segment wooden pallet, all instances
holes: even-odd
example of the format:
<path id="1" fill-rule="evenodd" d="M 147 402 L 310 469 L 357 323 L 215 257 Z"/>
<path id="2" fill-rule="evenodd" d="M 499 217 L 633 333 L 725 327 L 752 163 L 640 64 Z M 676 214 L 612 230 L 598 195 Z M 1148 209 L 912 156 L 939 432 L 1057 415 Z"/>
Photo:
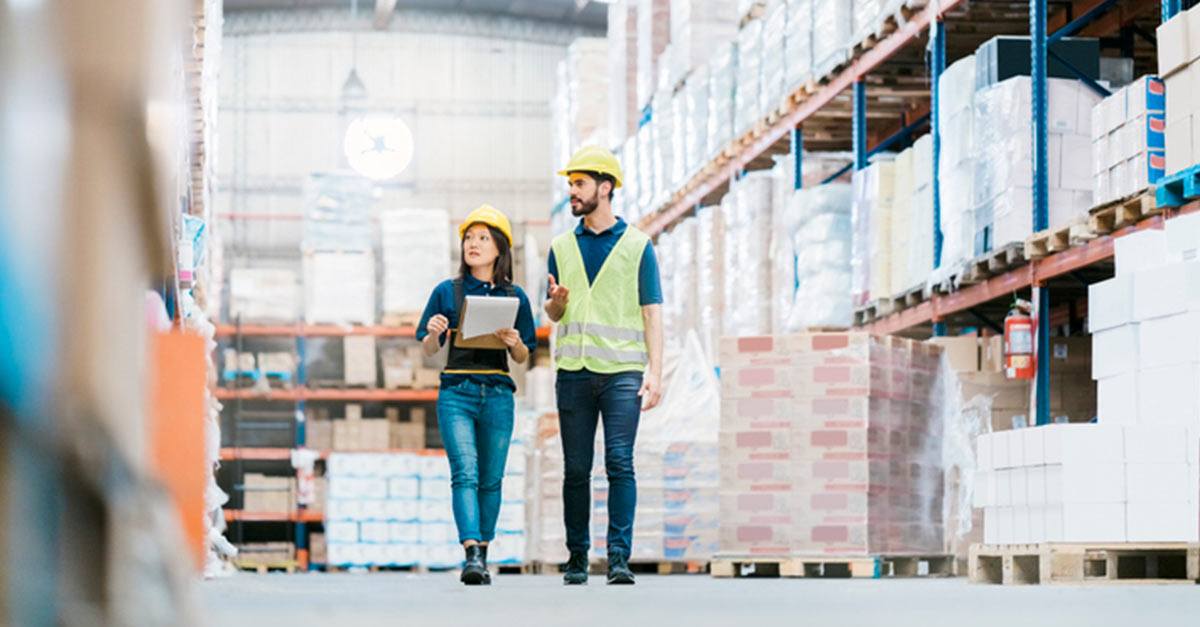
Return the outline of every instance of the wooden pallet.
<path id="1" fill-rule="evenodd" d="M 1091 210 L 1088 220 L 1089 229 L 1098 235 L 1105 235 L 1123 227 L 1135 224 L 1144 219 L 1162 212 L 1163 208 L 1157 200 L 1156 188 L 1151 187 L 1136 194 L 1101 205 Z"/>
<path id="2" fill-rule="evenodd" d="M 813 555 L 761 556 L 717 555 L 711 562 L 711 573 L 714 578 L 756 577 L 817 578 L 943 577 L 956 575 L 955 558 L 951 555 L 840 556 Z"/>
<path id="3" fill-rule="evenodd" d="M 1078 217 L 1065 224 L 1030 235 L 1026 240 L 1024 250 L 1025 258 L 1029 260 L 1041 258 L 1053 253 L 1063 251 L 1069 248 L 1083 244 L 1094 239 L 1099 236 L 1091 227 L 1091 218 Z"/>
<path id="4" fill-rule="evenodd" d="M 1024 242 L 1015 242 L 977 257 L 966 263 L 958 276 L 957 285 L 962 286 L 976 284 L 1020 266 L 1025 265 Z"/>
<path id="5" fill-rule="evenodd" d="M 887 316 L 895 312 L 895 300 L 891 298 L 873 300 L 854 312 L 854 320 L 855 326 L 862 326 L 870 322 Z"/>
<path id="6" fill-rule="evenodd" d="M 1200 165 L 1195 165 L 1182 171 L 1160 179 L 1156 184 L 1156 204 L 1160 207 L 1178 207 L 1193 199 L 1200 197 Z"/>
<path id="7" fill-rule="evenodd" d="M 1200 545 L 1183 543 L 1040 543 L 997 545 L 975 544 L 969 550 L 968 578 L 972 583 L 1017 584 L 1080 584 L 1193 583 L 1200 579 Z"/>
<path id="8" fill-rule="evenodd" d="M 288 574 L 293 574 L 297 572 L 299 565 L 297 561 L 269 562 L 241 562 L 235 561 L 234 566 L 241 571 L 255 572 L 259 574 L 266 574 L 269 572 L 284 572 Z"/>
<path id="9" fill-rule="evenodd" d="M 762 18 L 766 13 L 766 2 L 762 1 L 754 3 L 749 9 L 741 18 L 739 22 L 739 29 L 742 28 L 752 20 Z"/>

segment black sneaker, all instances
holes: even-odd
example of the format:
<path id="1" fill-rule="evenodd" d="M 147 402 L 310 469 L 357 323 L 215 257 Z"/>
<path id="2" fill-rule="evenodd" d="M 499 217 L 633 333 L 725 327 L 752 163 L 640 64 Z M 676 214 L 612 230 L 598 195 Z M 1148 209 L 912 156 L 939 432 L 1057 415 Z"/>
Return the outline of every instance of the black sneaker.
<path id="1" fill-rule="evenodd" d="M 635 583 L 635 577 L 628 564 L 628 558 L 623 555 L 615 554 L 609 556 L 607 582 L 611 585 L 631 585 Z"/>
<path id="2" fill-rule="evenodd" d="M 586 551 L 571 551 L 570 556 L 563 579 L 566 585 L 579 585 L 586 584 L 588 579 L 588 556 Z"/>
<path id="3" fill-rule="evenodd" d="M 484 564 L 482 556 L 482 548 L 478 545 L 472 545 L 465 548 L 465 564 L 459 580 L 466 585 L 480 585 L 484 583 L 488 573 Z"/>

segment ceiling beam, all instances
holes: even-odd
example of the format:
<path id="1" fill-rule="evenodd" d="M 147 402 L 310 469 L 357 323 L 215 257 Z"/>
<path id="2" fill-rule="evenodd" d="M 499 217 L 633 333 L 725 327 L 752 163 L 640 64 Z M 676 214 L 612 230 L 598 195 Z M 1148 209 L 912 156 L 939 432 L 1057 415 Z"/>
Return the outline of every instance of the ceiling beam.
<path id="1" fill-rule="evenodd" d="M 375 12 L 373 20 L 373 27 L 378 30 L 386 30 L 389 26 L 397 4 L 397 0 L 376 0 Z"/>

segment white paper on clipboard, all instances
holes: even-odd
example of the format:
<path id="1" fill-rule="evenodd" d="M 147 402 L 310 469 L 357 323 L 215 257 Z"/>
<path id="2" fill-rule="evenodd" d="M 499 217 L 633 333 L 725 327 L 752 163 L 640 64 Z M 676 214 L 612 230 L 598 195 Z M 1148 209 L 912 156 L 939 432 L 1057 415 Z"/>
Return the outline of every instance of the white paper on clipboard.
<path id="1" fill-rule="evenodd" d="M 496 330 L 514 328 L 519 306 L 519 299 L 515 297 L 499 297 L 465 296 L 466 303 L 465 308 L 467 314 L 460 327 L 460 334 L 463 339 L 468 340 L 495 333 Z"/>

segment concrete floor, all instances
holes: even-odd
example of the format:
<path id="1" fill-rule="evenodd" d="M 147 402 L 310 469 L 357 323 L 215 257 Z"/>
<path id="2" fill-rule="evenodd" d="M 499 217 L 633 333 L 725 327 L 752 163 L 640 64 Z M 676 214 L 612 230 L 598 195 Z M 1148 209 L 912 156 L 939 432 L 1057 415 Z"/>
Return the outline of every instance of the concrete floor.
<path id="1" fill-rule="evenodd" d="M 595 576 L 589 586 L 565 588 L 556 576 L 502 575 L 491 588 L 464 588 L 453 574 L 412 575 L 407 573 L 262 575 L 244 573 L 228 579 L 204 582 L 202 590 L 209 626 L 245 626 L 458 625 L 606 625 L 639 625 L 748 627 L 774 620 L 781 626 L 827 620 L 829 624 L 906 626 L 958 625 L 1014 627 L 1013 619 L 1033 619 L 1032 625 L 1074 626 L 1200 625 L 1200 585 L 1008 586 L 970 585 L 963 579 L 843 580 L 833 579 L 757 579 L 715 580 L 706 576 L 640 576 L 635 587 L 607 587 Z"/>

